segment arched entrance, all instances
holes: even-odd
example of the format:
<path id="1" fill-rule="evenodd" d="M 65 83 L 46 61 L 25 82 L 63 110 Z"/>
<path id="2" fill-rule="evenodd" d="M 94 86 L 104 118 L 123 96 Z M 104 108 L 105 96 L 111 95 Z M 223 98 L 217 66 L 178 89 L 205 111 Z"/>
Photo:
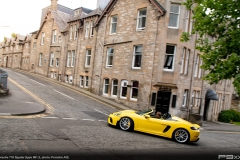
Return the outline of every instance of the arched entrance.
<path id="1" fill-rule="evenodd" d="M 210 100 L 218 100 L 218 96 L 216 92 L 214 90 L 210 89 L 208 89 L 205 96 L 204 112 L 203 115 L 203 121 L 206 121 L 207 119 L 207 117 L 209 109 Z"/>

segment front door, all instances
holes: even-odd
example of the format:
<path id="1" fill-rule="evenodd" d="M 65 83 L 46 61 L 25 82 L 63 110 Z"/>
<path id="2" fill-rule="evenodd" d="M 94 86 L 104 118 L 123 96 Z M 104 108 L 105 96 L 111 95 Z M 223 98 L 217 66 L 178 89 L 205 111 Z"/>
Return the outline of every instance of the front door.
<path id="1" fill-rule="evenodd" d="M 168 113 L 169 109 L 170 100 L 171 96 L 171 92 L 166 92 L 158 91 L 157 98 L 156 107 L 156 111 L 160 111 L 162 113 Z"/>

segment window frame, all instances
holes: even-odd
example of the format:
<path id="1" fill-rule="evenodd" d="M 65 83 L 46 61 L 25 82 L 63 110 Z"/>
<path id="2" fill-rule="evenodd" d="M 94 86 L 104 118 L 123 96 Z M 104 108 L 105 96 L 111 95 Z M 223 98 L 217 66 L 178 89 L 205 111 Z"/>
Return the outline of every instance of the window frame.
<path id="1" fill-rule="evenodd" d="M 137 89 L 137 97 L 138 97 L 139 89 L 139 81 L 132 81 L 131 84 L 130 98 L 130 100 L 137 101 L 138 99 L 139 98 L 134 98 L 132 97 L 133 95 L 133 89 Z M 133 83 L 136 82 L 138 83 L 138 87 L 133 87 Z"/>
<path id="2" fill-rule="evenodd" d="M 87 21 L 85 27 L 85 38 L 88 38 L 89 36 L 90 23 L 91 22 Z"/>
<path id="3" fill-rule="evenodd" d="M 121 83 L 120 96 L 121 99 L 127 99 L 127 89 L 128 81 L 126 80 L 122 80 Z M 126 87 L 126 96 L 124 97 L 122 96 L 123 88 L 124 87 Z M 126 83 L 126 86 L 124 86 L 124 83 Z"/>
<path id="4" fill-rule="evenodd" d="M 59 58 L 56 58 L 56 67 L 59 67 Z"/>
<path id="5" fill-rule="evenodd" d="M 84 76 L 80 75 L 80 81 L 79 85 L 80 87 L 84 87 Z"/>
<path id="6" fill-rule="evenodd" d="M 110 84 L 110 79 L 108 78 L 104 78 L 103 91 L 103 95 L 108 95 Z M 108 79 L 108 85 L 106 82 Z M 105 90 L 106 91 L 108 92 L 106 94 Z M 108 90 L 106 90 L 106 89 L 107 89 Z"/>
<path id="7" fill-rule="evenodd" d="M 67 59 L 67 67 L 70 67 L 71 65 L 71 52 L 72 51 L 68 50 Z"/>
<path id="8" fill-rule="evenodd" d="M 72 35 L 73 31 L 73 25 L 71 25 L 70 28 L 70 39 L 68 40 L 72 41 L 73 39 L 73 33 Z"/>
<path id="9" fill-rule="evenodd" d="M 183 96 L 182 107 L 185 108 L 186 108 L 187 104 L 188 91 L 189 93 L 188 89 L 185 89 L 184 92 Z"/>
<path id="10" fill-rule="evenodd" d="M 110 35 L 113 35 L 117 33 L 117 25 L 118 15 L 113 15 L 112 17 L 111 15 L 110 29 Z M 113 31 L 113 25 L 116 24 L 115 32 L 111 32 Z M 116 22 L 113 22 L 113 18 L 116 18 Z"/>
<path id="11" fill-rule="evenodd" d="M 85 68 L 89 68 L 91 64 L 91 49 L 87 49 L 86 52 L 85 64 Z M 89 53 L 90 51 L 90 55 Z M 89 65 L 88 63 L 89 61 Z"/>
<path id="12" fill-rule="evenodd" d="M 177 50 L 176 52 L 177 48 L 177 45 L 172 44 L 168 44 L 167 43 L 166 48 L 164 62 L 163 70 L 166 71 L 173 72 L 174 70 L 175 57 Z M 172 67 L 171 68 L 173 69 L 164 68 L 166 62 L 165 62 L 167 59 L 166 58 L 169 54 L 170 56 L 173 55 L 172 63 Z M 174 52 L 175 53 L 171 54 L 166 53 L 167 51 L 167 46 L 174 46 Z"/>
<path id="13" fill-rule="evenodd" d="M 181 10 L 180 12 L 181 8 L 181 4 L 173 3 L 171 3 L 170 6 L 169 13 L 169 17 L 168 28 L 175 29 L 179 29 L 179 24 L 180 14 Z M 177 20 L 177 26 L 176 27 L 174 26 L 169 26 L 170 24 L 170 15 L 173 14 L 178 15 Z M 171 11 L 171 6 L 173 5 L 177 5 L 178 7 L 178 13 L 172 12 Z"/>
<path id="14" fill-rule="evenodd" d="M 117 97 L 118 94 L 118 79 L 112 79 L 111 93 L 111 97 Z M 116 95 L 113 94 L 115 90 L 114 86 L 115 88 L 116 86 Z M 114 84 L 114 80 L 115 82 L 116 80 L 117 84 Z"/>
<path id="15" fill-rule="evenodd" d="M 137 23 L 136 29 L 137 31 L 141 31 L 145 30 L 146 26 L 147 17 L 147 7 L 139 9 L 138 10 Z M 144 27 L 140 28 L 139 25 L 139 20 L 143 18 L 145 18 L 145 22 Z M 143 16 L 144 15 L 140 16 L 140 12 L 142 11 L 145 10 L 146 12 L 146 14 Z"/>
<path id="16" fill-rule="evenodd" d="M 41 43 L 41 45 L 44 45 L 45 33 L 46 32 L 42 32 Z"/>
<path id="17" fill-rule="evenodd" d="M 39 66 L 42 66 L 42 62 L 43 54 L 41 52 L 39 55 Z"/>
<path id="18" fill-rule="evenodd" d="M 75 50 L 72 50 L 71 54 L 72 52 L 71 56 L 72 54 L 71 61 L 71 67 L 74 67 L 75 63 Z"/>
<path id="19" fill-rule="evenodd" d="M 85 76 L 85 80 L 84 87 L 87 88 L 89 87 L 89 76 Z"/>
<path id="20" fill-rule="evenodd" d="M 77 24 L 75 24 L 74 27 L 74 39 L 75 41 L 78 37 Z"/>
<path id="21" fill-rule="evenodd" d="M 94 20 L 90 21 L 90 37 L 91 39 L 94 35 L 94 21 L 92 21 Z"/>
<path id="22" fill-rule="evenodd" d="M 52 41 L 52 43 L 56 43 L 57 38 L 56 40 L 57 30 L 55 30 L 57 29 L 53 30 Z"/>
<path id="23" fill-rule="evenodd" d="M 113 66 L 113 62 L 114 48 L 113 47 L 109 47 L 108 49 L 107 47 L 107 55 L 106 64 L 106 68 L 112 68 Z M 112 62 L 111 60 L 112 64 L 107 64 L 109 63 L 109 59 L 111 59 L 108 57 L 112 57 Z M 112 48 L 113 52 L 111 54 L 110 51 Z"/>
<path id="24" fill-rule="evenodd" d="M 51 54 L 50 63 L 51 68 L 54 64 L 54 52 L 52 52 Z"/>
<path id="25" fill-rule="evenodd" d="M 141 69 L 142 65 L 143 50 L 143 45 L 135 45 L 134 48 L 133 56 L 132 61 L 132 69 Z M 140 66 L 138 67 L 133 66 L 136 64 L 136 56 L 140 56 L 141 57 L 140 60 Z M 136 49 L 137 47 L 141 47 L 142 49 L 142 50 L 141 54 L 137 54 Z M 140 53 L 139 51 L 138 53 Z"/>

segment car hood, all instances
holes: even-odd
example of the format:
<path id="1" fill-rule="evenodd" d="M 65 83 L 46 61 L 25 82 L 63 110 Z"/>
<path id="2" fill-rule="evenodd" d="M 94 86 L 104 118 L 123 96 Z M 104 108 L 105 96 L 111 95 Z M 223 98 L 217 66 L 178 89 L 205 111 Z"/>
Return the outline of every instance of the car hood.
<path id="1" fill-rule="evenodd" d="M 181 118 L 174 116 L 173 115 L 172 119 L 179 121 L 183 123 L 195 126 L 195 127 L 199 128 L 201 127 L 197 124 L 194 124 Z"/>

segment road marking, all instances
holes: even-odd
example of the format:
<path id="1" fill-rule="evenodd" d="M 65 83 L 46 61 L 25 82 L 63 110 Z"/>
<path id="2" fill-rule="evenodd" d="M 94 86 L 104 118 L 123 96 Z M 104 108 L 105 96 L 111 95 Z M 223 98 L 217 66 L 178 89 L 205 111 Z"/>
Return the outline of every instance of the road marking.
<path id="1" fill-rule="evenodd" d="M 54 91 L 59 93 L 69 98 L 74 100 L 75 99 L 62 93 L 56 90 L 54 90 Z"/>
<path id="2" fill-rule="evenodd" d="M 78 119 L 72 118 L 64 118 L 62 119 L 71 120 L 76 120 Z"/>
<path id="3" fill-rule="evenodd" d="M 220 133 L 233 134 L 240 134 L 240 132 L 236 131 L 214 131 L 208 130 L 204 130 L 204 132 L 211 132 Z"/>
<path id="4" fill-rule="evenodd" d="M 56 119 L 58 119 L 58 117 L 41 117 L 43 118 Z"/>
<path id="5" fill-rule="evenodd" d="M 45 106 L 46 106 L 47 111 L 46 109 L 46 111 L 48 114 L 52 114 L 54 112 L 54 108 L 52 106 L 41 99 L 25 88 L 13 80 L 9 77 L 8 76 L 8 80 L 13 83 L 24 91 L 35 99 L 41 103 Z M 23 116 L 10 116 L 7 118 L 34 118 L 41 117 L 45 116 L 45 113 L 37 115 Z"/>
<path id="6" fill-rule="evenodd" d="M 8 116 L 12 114 L 9 113 L 0 113 L 0 116 Z"/>
<path id="7" fill-rule="evenodd" d="M 90 121 L 95 121 L 92 119 L 83 119 L 81 120 Z"/>
<path id="8" fill-rule="evenodd" d="M 99 120 L 97 121 L 104 122 L 108 122 L 105 120 Z"/>
<path id="9" fill-rule="evenodd" d="M 36 81 L 32 79 L 30 79 L 30 80 L 35 82 L 41 85 L 45 86 L 45 85 Z"/>
<path id="10" fill-rule="evenodd" d="M 23 75 L 16 72 L 15 73 L 23 77 L 27 77 Z"/>
<path id="11" fill-rule="evenodd" d="M 96 111 L 103 114 L 108 116 L 109 114 L 103 112 L 96 109 L 94 110 Z"/>

